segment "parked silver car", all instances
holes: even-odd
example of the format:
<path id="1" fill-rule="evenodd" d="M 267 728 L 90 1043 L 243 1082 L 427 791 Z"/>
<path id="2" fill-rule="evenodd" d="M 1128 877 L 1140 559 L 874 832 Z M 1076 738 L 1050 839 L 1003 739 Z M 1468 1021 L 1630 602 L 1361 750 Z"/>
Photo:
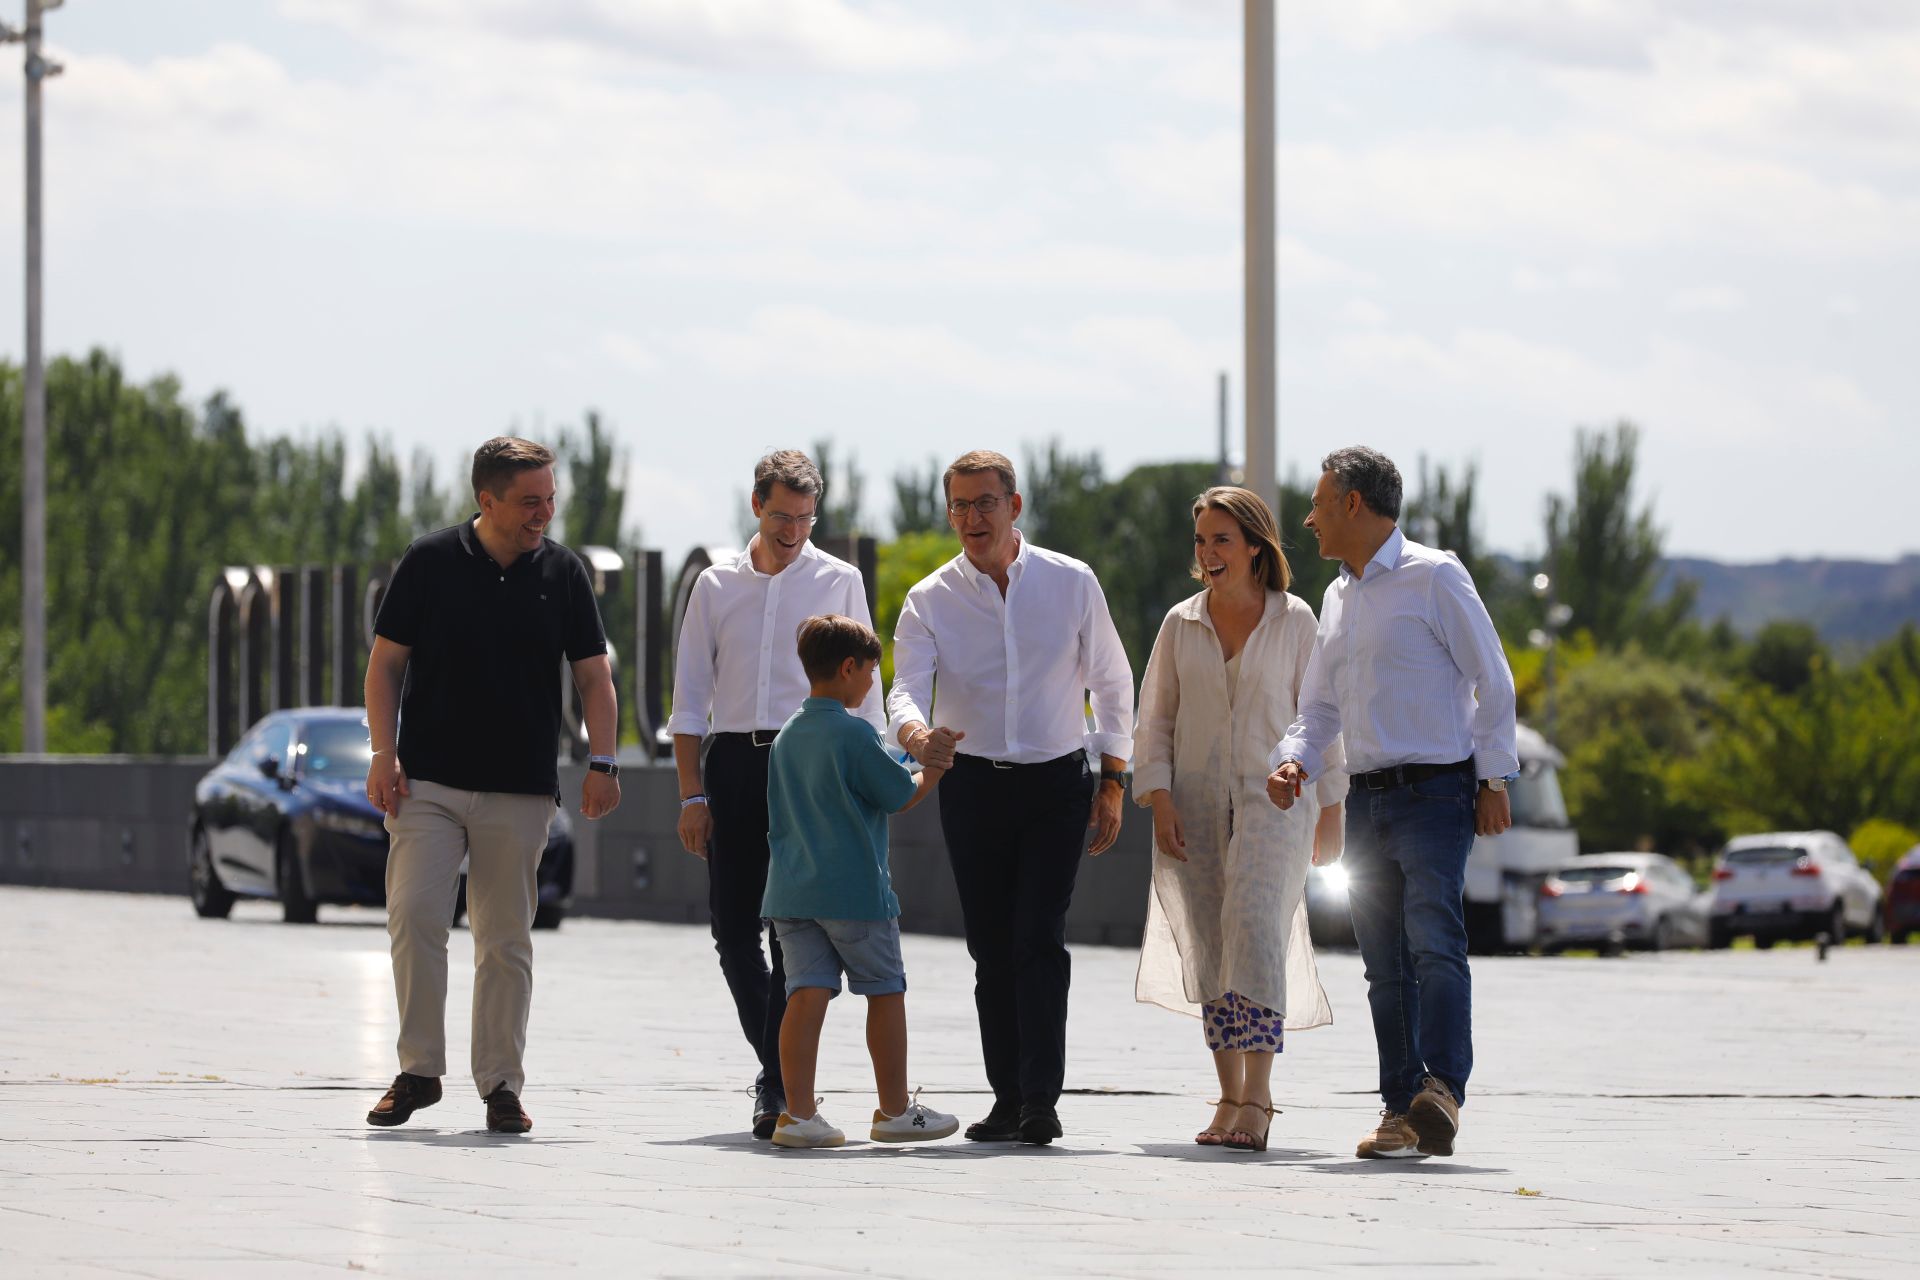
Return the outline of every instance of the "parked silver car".
<path id="1" fill-rule="evenodd" d="M 1883 929 L 1880 886 L 1841 837 L 1830 831 L 1768 833 L 1738 837 L 1727 844 L 1713 873 L 1711 945 L 1726 947 L 1736 935 L 1753 935 L 1756 947 L 1767 948 L 1780 938 L 1811 939 L 1824 932 L 1836 943 L 1853 933 L 1877 941 Z"/>
<path id="2" fill-rule="evenodd" d="M 1674 860 L 1657 853 L 1621 852 L 1584 855 L 1567 862 L 1547 876 L 1539 889 L 1537 943 L 1544 954 L 1571 946 L 1594 946 L 1613 953 L 1631 946 L 1656 950 L 1703 946 L 1708 942 L 1708 898 Z"/>

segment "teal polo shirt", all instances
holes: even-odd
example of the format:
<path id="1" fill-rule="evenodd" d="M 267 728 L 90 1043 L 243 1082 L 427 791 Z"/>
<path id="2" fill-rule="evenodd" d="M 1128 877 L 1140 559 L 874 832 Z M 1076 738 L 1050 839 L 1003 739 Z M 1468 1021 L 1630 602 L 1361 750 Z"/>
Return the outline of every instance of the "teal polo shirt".
<path id="1" fill-rule="evenodd" d="M 876 730 L 833 698 L 809 697 L 784 725 L 771 748 L 768 788 L 770 864 L 761 914 L 767 918 L 886 920 L 900 915 L 888 868 L 888 816 L 908 803 L 916 790 L 912 774 L 888 754 Z"/>

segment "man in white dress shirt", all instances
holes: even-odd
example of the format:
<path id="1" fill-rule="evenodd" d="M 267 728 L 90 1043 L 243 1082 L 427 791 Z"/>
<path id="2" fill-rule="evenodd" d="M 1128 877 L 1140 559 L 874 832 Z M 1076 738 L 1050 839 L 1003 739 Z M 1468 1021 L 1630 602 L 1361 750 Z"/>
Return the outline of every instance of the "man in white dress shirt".
<path id="1" fill-rule="evenodd" d="M 1324 597 L 1314 651 L 1304 677 L 1298 717 L 1270 757 L 1269 796 L 1284 810 L 1323 766 L 1326 750 L 1343 732 L 1349 783 L 1345 837 L 1350 909 L 1368 984 L 1380 1068 L 1381 1122 L 1357 1149 L 1363 1159 L 1451 1155 L 1472 1062 L 1470 977 L 1462 900 L 1465 863 L 1476 835 L 1496 836 L 1511 825 L 1506 782 L 1517 774 L 1514 682 L 1499 639 L 1471 579 L 1455 555 L 1411 542 L 1397 527 L 1403 484 L 1394 463 L 1374 450 L 1349 446 L 1326 456 L 1307 519 L 1324 557 L 1343 562 Z"/>
<path id="2" fill-rule="evenodd" d="M 895 680 L 888 697 L 889 729 L 908 752 L 928 765 L 951 768 L 939 790 L 940 815 L 976 972 L 975 994 L 986 1073 L 996 1099 L 988 1116 L 966 1130 L 970 1140 L 1046 1143 L 1062 1135 L 1056 1109 L 1063 1082 L 1070 959 L 1065 943 L 1065 922 L 1083 844 L 1092 855 L 1108 849 L 1119 831 L 1133 716 L 1133 676 L 1098 582 L 1086 564 L 1029 544 L 1013 524 L 1023 509 L 1011 461 L 984 449 L 961 456 L 942 479 L 950 522 L 961 539 L 963 553 L 911 588 L 894 635 Z M 1097 782 L 1087 762 L 1089 748 L 1102 760 Z M 1085 711 L 1089 693 L 1094 723 L 1089 733 Z M 941 729 L 931 729 L 935 696 Z"/>
<path id="3" fill-rule="evenodd" d="M 681 797 L 678 833 L 686 850 L 707 860 L 711 932 L 743 1032 L 760 1062 L 752 1120 L 755 1137 L 769 1138 L 785 1103 L 777 1043 L 786 1002 L 784 969 L 778 942 L 768 935 L 771 969 L 761 947 L 761 910 L 769 864 L 767 788 L 770 748 L 779 729 L 808 696 L 810 684 L 798 657 L 797 632 L 805 618 L 834 613 L 872 625 L 860 570 L 820 550 L 809 542 L 824 481 L 806 454 L 786 449 L 768 455 L 756 467 L 751 506 L 760 528 L 736 560 L 707 568 L 695 582 L 678 641 L 672 714 L 669 721 Z M 884 717 L 877 690 L 863 702 L 857 713 L 883 732 Z M 703 777 L 702 738 L 707 740 Z"/>

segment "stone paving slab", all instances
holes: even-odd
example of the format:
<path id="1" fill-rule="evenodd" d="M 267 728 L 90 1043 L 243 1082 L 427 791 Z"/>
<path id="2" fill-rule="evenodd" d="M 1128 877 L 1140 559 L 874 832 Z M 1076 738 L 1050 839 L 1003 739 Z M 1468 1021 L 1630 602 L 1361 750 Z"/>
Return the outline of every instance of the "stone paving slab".
<path id="1" fill-rule="evenodd" d="M 1333 951 L 1320 958 L 1337 1022 L 1293 1037 L 1275 1073 L 1280 1114 L 1264 1156 L 1194 1148 L 1214 1088 L 1197 1021 L 1131 1002 L 1134 952 L 1076 947 L 1065 1140 L 1049 1149 L 944 1143 L 892 1148 L 862 1141 L 871 1088 L 857 998 L 835 1001 L 822 1054 L 823 1109 L 850 1132 L 844 1150 L 780 1152 L 744 1133 L 752 1071 L 704 930 L 576 919 L 538 941 L 526 1104 L 537 1124 L 529 1139 L 488 1135 L 471 1081 L 450 1076 L 447 1099 L 399 1130 L 371 1130 L 360 1119 L 392 1075 L 395 1018 L 381 914 L 338 910 L 312 928 L 282 926 L 272 906 L 243 903 L 229 922 L 198 921 L 180 899 L 0 888 L 0 1276 L 978 1276 L 1433 1273 L 1471 1268 L 1476 1276 L 1754 1275 L 1911 1277 L 1919 1260 L 1920 1020 L 1913 1011 L 1920 949 L 1845 947 L 1821 964 L 1811 950 L 1474 961 L 1478 1061 L 1457 1159 L 1386 1164 L 1352 1158 L 1375 1112 L 1373 1054 L 1357 957 Z M 963 945 L 912 935 L 905 941 L 913 1077 L 932 1104 L 973 1119 L 986 1108 Z M 465 1044 L 472 946 L 455 932 L 449 1043 Z"/>

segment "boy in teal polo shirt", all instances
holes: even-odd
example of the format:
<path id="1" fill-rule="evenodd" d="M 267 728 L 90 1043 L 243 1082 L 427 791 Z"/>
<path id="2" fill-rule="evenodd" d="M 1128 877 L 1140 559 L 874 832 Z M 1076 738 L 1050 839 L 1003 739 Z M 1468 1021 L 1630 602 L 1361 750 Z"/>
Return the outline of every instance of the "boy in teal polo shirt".
<path id="1" fill-rule="evenodd" d="M 921 1105 L 907 1094 L 905 984 L 897 920 L 899 909 L 888 871 L 887 815 L 911 808 L 932 791 L 941 771 L 926 769 L 916 776 L 890 757 L 874 728 L 849 712 L 863 702 L 874 681 L 882 647 L 872 629 L 843 615 L 820 615 L 805 620 L 798 632 L 799 657 L 811 684 L 810 695 L 782 728 L 771 750 L 768 787 L 770 863 L 762 914 L 772 921 L 784 955 L 788 1001 L 780 1032 L 780 1056 L 789 1109 L 779 1116 L 772 1140 L 777 1146 L 813 1148 L 843 1146 L 846 1136 L 814 1108 L 814 1085 L 819 1039 L 829 1001 L 840 992 L 843 970 L 849 990 L 868 997 L 867 1037 L 880 1100 L 870 1132 L 876 1142 L 912 1142 L 947 1137 L 958 1130 L 957 1118 Z"/>

